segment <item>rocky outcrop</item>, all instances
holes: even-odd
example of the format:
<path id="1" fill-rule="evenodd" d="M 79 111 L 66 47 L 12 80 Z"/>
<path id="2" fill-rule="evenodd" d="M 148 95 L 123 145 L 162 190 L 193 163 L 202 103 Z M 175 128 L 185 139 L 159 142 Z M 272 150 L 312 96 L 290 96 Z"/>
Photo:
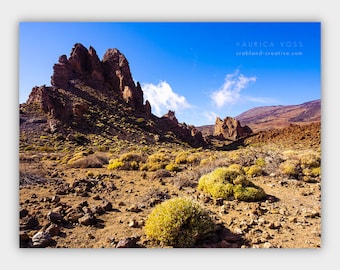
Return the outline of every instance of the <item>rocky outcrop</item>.
<path id="1" fill-rule="evenodd" d="M 173 111 L 160 118 L 152 114 L 151 105 L 147 99 L 144 104 L 143 91 L 139 82 L 133 80 L 128 61 L 124 55 L 117 49 L 107 49 L 101 61 L 93 47 L 88 49 L 78 42 L 72 49 L 69 57 L 61 55 L 58 62 L 53 67 L 53 73 L 51 77 L 51 86 L 37 86 L 33 88 L 26 103 L 20 106 L 21 115 L 20 119 L 22 126 L 28 129 L 32 126 L 28 120 L 32 115 L 41 117 L 45 119 L 43 130 L 53 133 L 59 132 L 66 136 L 72 131 L 88 133 L 101 133 L 105 131 L 114 136 L 125 137 L 130 134 L 135 141 L 133 133 L 126 130 L 127 125 L 135 125 L 134 119 L 144 119 L 136 128 L 162 136 L 166 141 L 179 140 L 186 142 L 195 147 L 204 146 L 205 142 L 200 131 L 191 126 L 179 123 Z"/>
<path id="2" fill-rule="evenodd" d="M 103 60 L 99 60 L 95 49 L 91 47 L 87 50 L 82 44 L 78 43 L 74 45 L 74 46 L 68 59 L 65 54 L 59 57 L 59 62 L 53 66 L 53 74 L 51 78 L 51 82 L 52 86 L 73 92 L 75 91 L 75 84 L 78 83 L 89 86 L 95 89 L 100 90 L 101 94 L 104 94 L 111 98 L 119 97 L 123 100 L 135 110 L 144 111 L 145 107 L 143 97 L 143 92 L 139 83 L 135 84 L 130 71 L 129 64 L 125 56 L 117 49 L 108 49 L 104 55 Z"/>
<path id="3" fill-rule="evenodd" d="M 109 49 L 105 54 L 102 61 L 98 58 L 95 49 L 91 47 L 87 50 L 82 44 L 78 43 L 73 46 L 69 59 L 66 55 L 59 56 L 59 62 L 53 66 L 53 74 L 51 77 L 51 82 L 52 86 L 35 86 L 32 90 L 26 103 L 29 106 L 37 108 L 45 113 L 52 122 L 59 121 L 69 126 L 70 124 L 87 129 L 90 110 L 91 106 L 99 106 L 102 110 L 110 110 L 109 105 L 104 101 L 117 101 L 117 103 L 125 103 L 125 107 L 129 107 L 133 115 L 133 111 L 146 118 L 151 118 L 151 105 L 147 100 L 144 105 L 143 92 L 139 83 L 135 84 L 131 74 L 128 61 L 122 53 L 117 49 Z"/>
<path id="4" fill-rule="evenodd" d="M 206 142 L 203 137 L 201 132 L 193 126 L 192 125 L 188 125 L 184 123 L 179 123 L 175 115 L 174 111 L 169 110 L 168 113 L 161 117 L 160 122 L 161 120 L 160 125 L 164 133 L 165 132 L 171 132 L 176 135 L 178 139 L 186 142 L 190 145 L 194 147 L 207 146 Z"/>
<path id="5" fill-rule="evenodd" d="M 214 131 L 214 136 L 221 137 L 221 138 L 235 140 L 250 134 L 252 133 L 252 130 L 247 126 L 242 127 L 239 121 L 234 118 L 230 117 L 227 117 L 223 120 L 218 117 L 217 117 L 215 122 Z"/>

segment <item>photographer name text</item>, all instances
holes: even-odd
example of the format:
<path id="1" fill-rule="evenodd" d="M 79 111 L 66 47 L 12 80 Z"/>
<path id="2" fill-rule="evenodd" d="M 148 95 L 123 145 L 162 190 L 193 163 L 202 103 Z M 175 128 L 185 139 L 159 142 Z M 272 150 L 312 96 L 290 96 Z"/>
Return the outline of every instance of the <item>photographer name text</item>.
<path id="1" fill-rule="evenodd" d="M 303 46 L 303 42 L 301 41 L 293 41 L 287 40 L 289 41 L 281 41 L 277 42 L 271 41 L 240 41 L 236 42 L 236 46 L 240 48 L 279 48 L 283 49 L 294 48 L 302 48 Z"/>

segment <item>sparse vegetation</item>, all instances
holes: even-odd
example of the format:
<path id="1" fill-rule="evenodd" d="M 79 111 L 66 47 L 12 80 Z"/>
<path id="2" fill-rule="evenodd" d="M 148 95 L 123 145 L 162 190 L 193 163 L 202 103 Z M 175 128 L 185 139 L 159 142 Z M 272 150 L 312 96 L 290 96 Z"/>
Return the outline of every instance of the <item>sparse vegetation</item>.
<path id="1" fill-rule="evenodd" d="M 285 151 L 284 154 L 286 160 L 280 164 L 280 169 L 283 174 L 297 179 L 302 179 L 306 181 L 315 181 L 310 177 L 316 177 L 320 176 L 321 172 L 320 166 L 321 162 L 320 154 L 316 152 L 312 151 L 304 151 L 300 152 L 289 150 L 291 151 Z"/>
<path id="2" fill-rule="evenodd" d="M 129 152 L 129 153 L 122 154 L 119 158 L 115 158 L 110 160 L 107 168 L 110 170 L 118 169 L 131 170 L 138 170 L 144 159 L 140 154 L 134 153 Z"/>
<path id="3" fill-rule="evenodd" d="M 280 168 L 283 174 L 288 176 L 290 177 L 294 177 L 294 178 L 298 177 L 299 171 L 299 162 L 296 160 L 288 160 L 280 164 Z"/>
<path id="4" fill-rule="evenodd" d="M 242 172 L 241 167 L 237 164 L 233 164 L 228 167 L 222 167 L 218 168 L 211 172 L 207 174 L 202 176 L 199 180 L 198 189 L 209 194 L 215 198 L 229 199 L 233 198 L 244 201 L 255 201 L 263 199 L 266 195 L 263 189 L 255 185 L 250 181 L 246 177 Z"/>
<path id="5" fill-rule="evenodd" d="M 164 153 L 158 152 L 155 153 L 150 155 L 149 155 L 145 164 L 144 164 L 139 168 L 143 171 L 155 171 L 160 169 L 164 169 L 169 163 L 170 165 L 170 157 Z"/>
<path id="6" fill-rule="evenodd" d="M 257 165 L 252 165 L 252 166 L 246 169 L 245 170 L 246 174 L 251 177 L 253 177 L 260 176 L 263 172 L 263 170 L 261 166 Z"/>
<path id="7" fill-rule="evenodd" d="M 186 198 L 174 198 L 157 205 L 149 215 L 146 221 L 144 229 L 147 236 L 152 240 L 157 241 L 163 245 L 177 247 L 193 247 L 197 241 L 207 236 L 207 234 L 214 230 L 215 226 L 211 218 L 206 211 L 198 203 Z"/>
<path id="8" fill-rule="evenodd" d="M 110 73 L 105 65 L 105 74 L 99 74 L 104 69 L 98 68 L 103 62 L 93 64 L 89 59 L 95 59 L 95 54 L 78 63 L 83 54 L 77 55 L 78 50 L 73 50 L 73 61 L 65 61 L 61 58 L 59 63 L 70 69 L 66 76 L 76 76 L 63 87 L 39 87 L 26 104 L 20 104 L 19 172 L 20 184 L 20 247 L 33 247 L 33 236 L 39 232 L 49 236 L 51 248 L 104 248 L 121 247 L 125 242 L 126 247 L 187 247 L 260 248 L 264 247 L 301 248 L 320 247 L 321 219 L 321 166 L 320 123 L 295 124 L 285 128 L 262 131 L 235 141 L 208 135 L 203 138 L 191 126 L 173 119 L 153 116 L 142 99 L 142 93 L 134 93 L 135 87 L 130 86 L 130 74 L 123 74 L 128 68 L 120 68 L 122 80 L 112 77 L 102 83 L 99 79 Z M 131 95 L 127 102 L 121 90 L 130 87 Z M 269 126 L 271 121 L 257 122 L 257 127 Z M 300 110 L 301 115 L 294 120 L 300 120 L 306 114 Z M 118 60 L 123 64 L 124 57 L 112 57 Z M 79 68 L 80 63 L 90 64 L 85 68 Z M 67 65 L 72 62 L 77 72 Z M 79 74 L 79 70 L 86 70 L 86 74 Z M 53 79 L 63 78 L 63 73 Z M 86 85 L 90 81 L 93 86 Z"/>
<path id="9" fill-rule="evenodd" d="M 124 162 L 118 159 L 110 159 L 109 163 L 107 167 L 109 170 L 113 170 L 121 168 L 124 166 Z"/>
<path id="10" fill-rule="evenodd" d="M 167 164 L 165 167 L 166 170 L 171 171 L 180 171 L 180 169 L 178 165 L 173 163 L 169 163 L 171 164 Z"/>

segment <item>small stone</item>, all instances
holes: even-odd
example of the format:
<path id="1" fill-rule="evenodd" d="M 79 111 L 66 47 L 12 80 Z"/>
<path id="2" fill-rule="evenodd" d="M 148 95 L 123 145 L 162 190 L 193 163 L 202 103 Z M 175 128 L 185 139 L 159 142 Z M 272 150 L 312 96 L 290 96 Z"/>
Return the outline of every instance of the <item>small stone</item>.
<path id="1" fill-rule="evenodd" d="M 51 211 L 47 214 L 47 218 L 53 223 L 59 223 L 63 221 L 63 217 L 60 213 L 56 212 L 51 212 Z"/>
<path id="2" fill-rule="evenodd" d="M 101 206 L 96 206 L 92 208 L 91 207 L 91 211 L 94 215 L 95 214 L 101 215 L 105 213 L 105 209 Z"/>
<path id="3" fill-rule="evenodd" d="M 235 228 L 234 231 L 234 233 L 239 235 L 243 234 L 243 231 L 239 228 Z"/>
<path id="4" fill-rule="evenodd" d="M 21 218 L 23 218 L 27 216 L 29 212 L 27 211 L 29 210 L 21 208 L 19 212 L 20 219 Z"/>
<path id="5" fill-rule="evenodd" d="M 138 206 L 134 205 L 131 205 L 130 207 L 126 209 L 126 211 L 138 213 L 139 212 L 141 212 L 141 210 Z"/>
<path id="6" fill-rule="evenodd" d="M 95 236 L 90 233 L 86 236 L 90 239 L 95 239 Z"/>
<path id="7" fill-rule="evenodd" d="M 39 226 L 39 222 L 36 216 L 27 216 L 23 218 L 20 222 L 20 226 L 22 229 L 31 230 L 29 229 L 34 229 Z"/>
<path id="8" fill-rule="evenodd" d="M 125 238 L 121 240 L 117 243 L 116 248 L 133 248 L 138 247 L 136 243 L 141 239 L 138 237 L 127 237 L 129 238 Z"/>
<path id="9" fill-rule="evenodd" d="M 214 202 L 216 204 L 214 205 L 222 206 L 223 204 L 223 200 L 224 202 L 223 198 L 216 198 Z"/>
<path id="10" fill-rule="evenodd" d="M 281 226 L 280 222 L 271 222 L 268 224 L 268 228 L 274 230 L 279 229 Z"/>
<path id="11" fill-rule="evenodd" d="M 258 221 L 258 225 L 262 225 L 266 223 L 265 219 L 263 218 L 259 218 Z"/>
<path id="12" fill-rule="evenodd" d="M 266 242 L 263 244 L 263 248 L 273 248 L 273 246 L 270 242 Z"/>
<path id="13" fill-rule="evenodd" d="M 50 234 L 46 232 L 37 232 L 32 238 L 32 243 L 33 247 L 44 248 L 42 247 L 47 247 L 51 242 L 52 238 Z"/>
<path id="14" fill-rule="evenodd" d="M 125 206 L 126 205 L 125 202 L 121 201 L 122 202 L 119 202 L 118 206 Z"/>
<path id="15" fill-rule="evenodd" d="M 220 214 L 227 214 L 228 212 L 225 205 L 222 205 L 220 209 Z"/>
<path id="16" fill-rule="evenodd" d="M 111 202 L 105 200 L 104 202 L 103 200 L 102 207 L 103 207 L 105 211 L 111 211 L 113 208 Z"/>
<path id="17" fill-rule="evenodd" d="M 99 194 L 97 194 L 93 196 L 93 199 L 96 200 L 100 200 L 100 198 Z"/>
<path id="18" fill-rule="evenodd" d="M 138 222 L 134 220 L 130 220 L 128 226 L 133 228 L 137 228 L 138 226 Z"/>
<path id="19" fill-rule="evenodd" d="M 56 203 L 60 202 L 60 197 L 56 195 L 52 197 L 51 201 L 52 203 Z"/>
<path id="20" fill-rule="evenodd" d="M 86 214 L 82 217 L 78 219 L 80 220 L 78 220 L 80 224 L 87 226 L 92 225 L 96 223 L 96 221 L 95 217 L 91 214 Z"/>
<path id="21" fill-rule="evenodd" d="M 55 236 L 59 235 L 60 234 L 60 230 L 59 226 L 55 224 L 51 224 L 46 230 L 46 232 L 50 234 L 52 237 Z"/>

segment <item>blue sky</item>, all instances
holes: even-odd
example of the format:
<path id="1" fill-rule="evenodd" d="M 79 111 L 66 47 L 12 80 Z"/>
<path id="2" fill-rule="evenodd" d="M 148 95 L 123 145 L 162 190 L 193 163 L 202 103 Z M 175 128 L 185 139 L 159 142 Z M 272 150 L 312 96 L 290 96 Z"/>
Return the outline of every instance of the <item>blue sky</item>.
<path id="1" fill-rule="evenodd" d="M 321 24 L 317 22 L 262 23 L 258 22 L 167 22 L 160 23 L 150 22 L 41 22 L 21 22 L 19 26 L 19 103 L 25 102 L 34 86 L 51 85 L 50 78 L 53 72 L 53 65 L 58 62 L 59 56 L 63 54 L 69 55 L 74 44 L 81 43 L 86 47 L 93 46 L 101 60 L 108 48 L 118 48 L 128 59 L 133 78 L 141 83 L 144 93 L 144 98 L 150 101 L 153 113 L 160 116 L 166 113 L 169 109 L 174 110 L 179 121 L 198 126 L 214 123 L 216 117 L 235 116 L 253 107 L 273 105 L 292 105 L 321 98 Z"/>

